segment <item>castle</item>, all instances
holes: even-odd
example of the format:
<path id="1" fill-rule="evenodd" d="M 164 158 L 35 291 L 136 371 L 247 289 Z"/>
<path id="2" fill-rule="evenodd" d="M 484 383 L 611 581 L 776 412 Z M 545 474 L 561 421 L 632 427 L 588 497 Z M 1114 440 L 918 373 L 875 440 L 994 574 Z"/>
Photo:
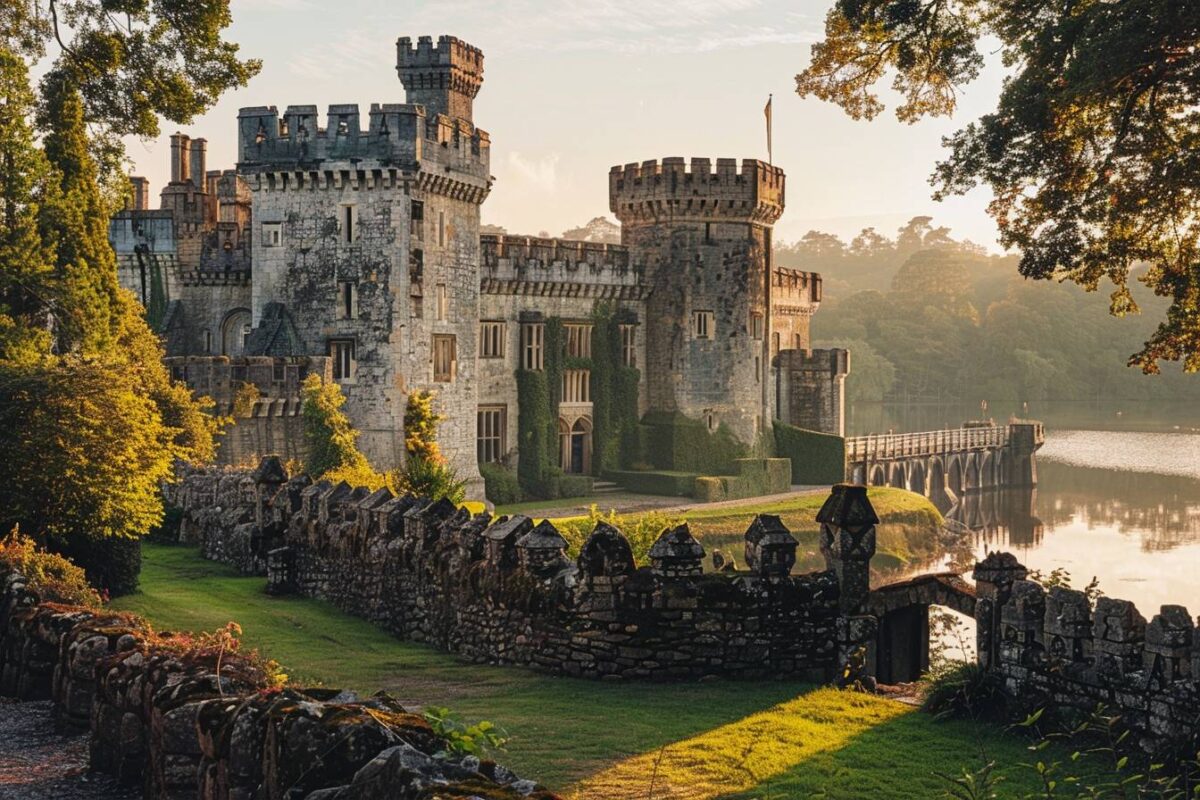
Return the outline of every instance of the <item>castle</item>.
<path id="1" fill-rule="evenodd" d="M 446 421 L 439 433 L 442 450 L 477 492 L 480 462 L 521 460 L 521 373 L 549 373 L 549 457 L 565 473 L 595 473 L 602 455 L 593 439 L 598 372 L 624 371 L 637 386 L 627 399 L 638 418 L 687 420 L 749 445 L 768 432 L 773 419 L 841 435 L 846 352 L 810 350 L 809 319 L 821 302 L 821 275 L 774 267 L 771 254 L 772 226 L 784 210 L 784 171 L 758 160 L 668 158 L 614 167 L 609 174 L 610 209 L 622 225 L 621 245 L 480 233 L 480 208 L 491 188 L 489 135 L 473 123 L 473 103 L 483 80 L 483 52 L 452 36 L 397 40 L 397 70 L 407 103 L 371 105 L 365 119 L 356 105 L 332 105 L 322 122 L 315 106 L 241 108 L 236 170 L 208 171 L 205 140 L 173 135 L 171 183 L 162 190 L 161 210 L 150 210 L 147 181 L 134 177 L 133 202 L 110 223 L 122 284 L 139 295 L 164 338 L 172 372 L 229 411 L 242 384 L 254 384 L 251 406 L 222 446 L 222 459 L 233 463 L 267 452 L 298 454 L 298 384 L 313 370 L 341 384 L 363 450 L 377 467 L 391 467 L 403 459 L 406 398 L 411 391 L 433 390 Z M 592 351 L 597 313 L 606 313 L 613 340 L 604 366 Z"/>

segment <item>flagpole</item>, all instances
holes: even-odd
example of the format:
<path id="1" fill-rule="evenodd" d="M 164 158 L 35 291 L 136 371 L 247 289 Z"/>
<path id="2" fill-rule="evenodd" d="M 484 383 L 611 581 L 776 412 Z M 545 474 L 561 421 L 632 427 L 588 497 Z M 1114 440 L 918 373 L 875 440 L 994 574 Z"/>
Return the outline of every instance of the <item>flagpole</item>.
<path id="1" fill-rule="evenodd" d="M 768 152 L 768 164 L 773 166 L 772 137 L 772 116 L 773 94 L 769 94 L 768 102 L 764 110 L 766 121 L 767 144 Z"/>

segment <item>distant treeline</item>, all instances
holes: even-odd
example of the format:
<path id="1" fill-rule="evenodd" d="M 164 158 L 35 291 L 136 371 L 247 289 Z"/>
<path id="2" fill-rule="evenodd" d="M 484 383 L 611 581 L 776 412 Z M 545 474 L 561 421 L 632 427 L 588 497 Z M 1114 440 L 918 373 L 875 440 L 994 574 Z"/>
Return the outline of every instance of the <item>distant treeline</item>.
<path id="1" fill-rule="evenodd" d="M 851 402 L 1091 400 L 1095 399 L 1200 400 L 1200 375 L 1183 374 L 1177 364 L 1163 363 L 1161 376 L 1148 376 L 1126 366 L 1127 359 L 1148 338 L 1167 305 L 1139 284 L 1131 288 L 1144 313 L 1115 319 L 1108 312 L 1108 291 L 1086 292 L 1074 284 L 1027 280 L 1017 273 L 1017 257 L 988 255 L 979 245 L 953 239 L 946 227 L 932 227 L 932 217 L 914 217 L 892 240 L 869 228 L 847 244 L 834 235 L 812 230 L 795 244 L 776 246 L 776 264 L 821 272 L 825 278 L 824 302 L 812 325 L 814 347 L 845 346 L 853 351 L 848 391 Z"/>

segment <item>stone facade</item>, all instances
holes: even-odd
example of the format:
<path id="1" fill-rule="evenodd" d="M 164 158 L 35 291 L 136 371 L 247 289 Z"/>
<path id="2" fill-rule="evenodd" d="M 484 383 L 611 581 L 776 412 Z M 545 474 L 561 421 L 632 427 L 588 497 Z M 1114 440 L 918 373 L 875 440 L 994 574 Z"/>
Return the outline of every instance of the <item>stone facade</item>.
<path id="1" fill-rule="evenodd" d="M 600 303 L 617 314 L 623 327 L 622 363 L 640 369 L 639 411 L 679 412 L 752 443 L 782 408 L 776 383 L 809 380 L 821 404 L 830 382 L 778 366 L 781 353 L 809 349 L 808 320 L 821 301 L 821 276 L 772 266 L 771 231 L 784 206 L 784 172 L 760 161 L 670 158 L 612 169 L 609 204 L 622 224 L 622 245 L 480 234 L 480 207 L 490 192 L 490 138 L 474 124 L 473 101 L 482 84 L 483 54 L 455 37 L 398 41 L 397 67 L 407 104 L 333 105 L 322 119 L 314 106 L 241 108 L 238 118 L 237 170 L 207 172 L 204 141 L 179 134 L 172 138 L 172 181 L 162 192 L 162 210 L 148 210 L 146 182 L 135 178 L 134 204 L 113 220 L 111 237 L 120 257 L 122 282 L 160 312 L 169 356 L 330 357 L 365 452 L 377 467 L 389 468 L 403 459 L 403 416 L 409 392 L 432 389 L 448 422 L 440 433 L 442 450 L 479 495 L 478 460 L 517 461 L 517 369 L 541 369 L 540 324 L 557 317 L 583 340 Z M 565 375 L 558 415 L 564 471 L 589 471 L 592 418 L 590 375 Z M 836 425 L 836 415 L 819 413 L 806 417 Z M 574 445 L 573 434 L 587 438 L 582 459 Z"/>
<path id="2" fill-rule="evenodd" d="M 474 516 L 448 503 L 296 478 L 286 481 L 277 459 L 266 459 L 255 473 L 215 471 L 190 475 L 172 490 L 171 501 L 184 510 L 180 538 L 199 542 L 205 555 L 229 563 L 246 573 L 267 574 L 269 590 L 318 597 L 407 639 L 426 642 L 479 662 L 523 665 L 551 673 L 606 679 L 674 680 L 719 675 L 756 678 L 786 676 L 825 681 L 837 677 L 849 653 L 874 635 L 870 618 L 864 615 L 869 560 L 874 550 L 873 511 L 854 487 L 837 487 L 834 497 L 853 496 L 830 504 L 820 517 L 829 537 L 830 571 L 791 576 L 797 543 L 777 517 L 760 516 L 746 533 L 748 572 L 703 572 L 704 549 L 683 526 L 664 532 L 649 553 L 650 565 L 636 569 L 625 537 L 607 525 L 597 526 L 573 562 L 565 556 L 566 543 L 550 523 L 536 525 L 527 517 Z"/>
<path id="3" fill-rule="evenodd" d="M 55 724 L 63 731 L 89 733 L 90 768 L 142 789 L 146 800 L 250 800 L 256 798 L 312 800 L 415 800 L 432 797 L 476 797 L 482 800 L 554 800 L 556 795 L 489 760 L 446 754 L 447 743 L 424 719 L 382 694 L 366 699 L 334 689 L 272 689 L 258 666 L 238 654 L 200 645 L 187 635 L 154 634 L 143 620 L 126 615 L 40 602 L 21 573 L 0 571 L 0 695 L 21 700 L 52 699 Z"/>

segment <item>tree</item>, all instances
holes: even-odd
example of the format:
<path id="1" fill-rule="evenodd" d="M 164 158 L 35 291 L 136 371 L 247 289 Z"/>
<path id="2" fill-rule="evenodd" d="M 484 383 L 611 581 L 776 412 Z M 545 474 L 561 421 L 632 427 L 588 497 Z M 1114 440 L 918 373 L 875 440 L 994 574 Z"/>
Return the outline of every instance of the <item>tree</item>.
<path id="1" fill-rule="evenodd" d="M 989 211 L 998 223 L 1003 245 L 1020 250 L 1020 274 L 1038 279 L 1068 279 L 1093 292 L 1103 280 L 1111 281 L 1110 311 L 1118 317 L 1139 310 L 1127 282 L 1136 266 L 1146 265 L 1137 278 L 1170 302 L 1154 333 L 1128 363 L 1157 374 L 1160 360 L 1182 360 L 1185 371 L 1200 371 L 1200 113 L 1200 4 L 1175 0 L 1047 4 L 1038 0 L 837 0 L 827 17 L 825 40 L 814 45 L 812 62 L 797 78 L 797 92 L 836 103 L 854 118 L 873 118 L 884 108 L 874 90 L 886 73 L 894 72 L 893 88 L 903 97 L 896 116 L 907 122 L 955 111 L 958 90 L 978 76 L 984 61 L 979 42 L 998 38 L 1004 62 L 1012 70 L 994 110 L 949 138 L 949 157 L 934 170 L 935 197 L 941 198 L 987 184 L 995 195 Z"/>
<path id="2" fill-rule="evenodd" d="M 346 399 L 337 383 L 325 381 L 314 372 L 306 377 L 301 388 L 303 431 L 308 453 L 305 463 L 305 472 L 316 480 L 335 470 L 355 472 L 371 470 L 366 458 L 357 448 L 358 433 L 342 409 Z"/>
<path id="3" fill-rule="evenodd" d="M 620 227 L 604 216 L 600 216 L 592 219 L 583 226 L 565 231 L 561 234 L 563 239 L 584 241 L 598 243 L 608 243 L 619 244 L 621 240 L 620 235 Z"/>

